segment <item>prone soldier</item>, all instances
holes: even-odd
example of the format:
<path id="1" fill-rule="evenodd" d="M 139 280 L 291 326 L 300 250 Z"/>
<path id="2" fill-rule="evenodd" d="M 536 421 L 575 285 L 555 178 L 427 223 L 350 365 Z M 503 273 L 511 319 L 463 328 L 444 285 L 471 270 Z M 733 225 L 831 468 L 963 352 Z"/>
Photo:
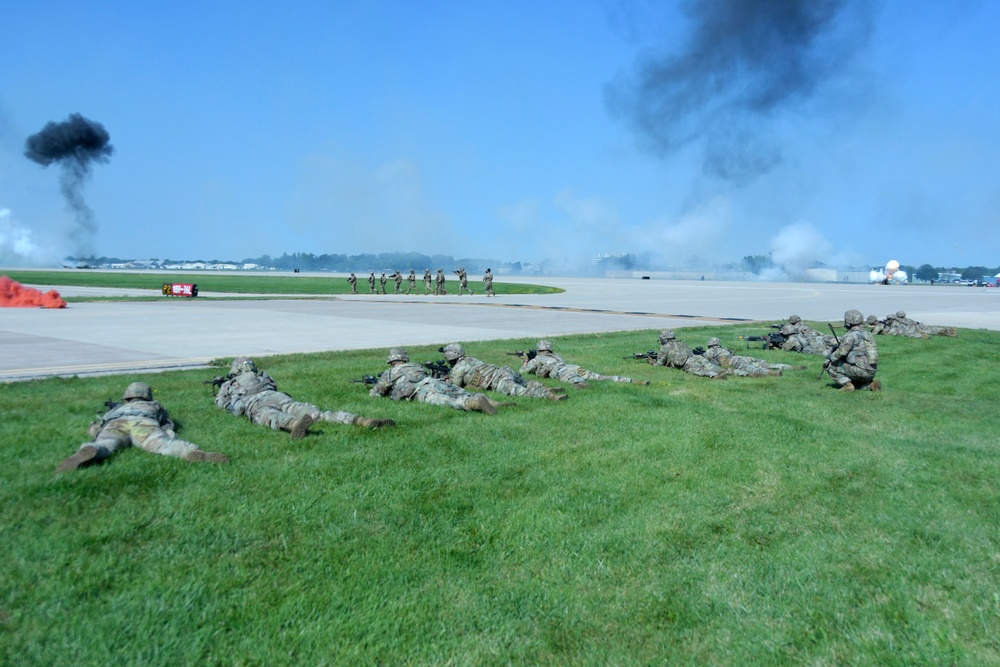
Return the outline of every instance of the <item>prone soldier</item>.
<path id="1" fill-rule="evenodd" d="M 707 342 L 707 348 L 703 356 L 723 367 L 729 369 L 732 375 L 748 377 L 781 376 L 784 369 L 804 370 L 806 366 L 795 366 L 777 363 L 773 364 L 761 359 L 744 355 L 736 355 L 729 349 L 721 345 L 721 341 L 716 337 L 710 337 Z"/>
<path id="2" fill-rule="evenodd" d="M 491 415 L 496 414 L 497 403 L 484 394 L 469 392 L 446 381 L 432 377 L 422 364 L 410 362 L 405 348 L 391 348 L 386 358 L 390 368 L 381 374 L 369 393 L 373 397 L 389 397 L 397 401 L 408 400 L 449 407 L 457 410 L 482 412 Z"/>
<path id="3" fill-rule="evenodd" d="M 310 426 L 317 421 L 322 421 L 373 428 L 395 425 L 392 419 L 374 419 L 343 411 L 323 411 L 314 405 L 294 400 L 289 394 L 277 391 L 276 382 L 265 372 L 258 370 L 253 360 L 247 357 L 237 357 L 231 364 L 229 377 L 223 379 L 215 398 L 216 406 L 237 416 L 245 416 L 253 423 L 269 426 L 272 430 L 283 430 L 289 432 L 292 440 L 304 437 Z"/>
<path id="4" fill-rule="evenodd" d="M 77 452 L 62 461 L 57 467 L 57 472 L 63 472 L 91 465 L 109 457 L 117 451 L 132 445 L 152 453 L 181 458 L 188 461 L 225 463 L 230 460 L 224 454 L 204 451 L 194 444 L 176 437 L 174 423 L 167 412 L 158 401 L 153 400 L 151 387 L 147 383 L 133 382 L 124 391 L 121 404 L 108 404 L 108 409 L 100 419 L 90 424 L 88 431 L 93 440 L 80 446 Z"/>
<path id="5" fill-rule="evenodd" d="M 730 371 L 702 355 L 697 355 L 683 342 L 677 340 L 672 329 L 662 330 L 659 336 L 660 347 L 655 358 L 648 361 L 651 365 L 677 368 L 687 373 L 714 379 L 726 379 Z"/>
<path id="6" fill-rule="evenodd" d="M 494 391 L 511 396 L 523 396 L 553 400 L 563 400 L 567 398 L 563 390 L 550 388 L 537 381 L 528 381 L 510 367 L 494 365 L 466 355 L 463 346 L 457 343 L 451 343 L 440 349 L 451 368 L 447 378 L 449 382 L 459 387 L 471 386 Z"/>
<path id="7" fill-rule="evenodd" d="M 534 374 L 540 377 L 550 377 L 570 384 L 576 388 L 586 388 L 589 381 L 606 381 L 647 385 L 649 381 L 638 381 L 625 376 L 601 374 L 584 368 L 577 364 L 567 363 L 559 354 L 555 353 L 551 342 L 543 338 L 537 342 L 534 356 L 522 354 L 521 374 Z"/>

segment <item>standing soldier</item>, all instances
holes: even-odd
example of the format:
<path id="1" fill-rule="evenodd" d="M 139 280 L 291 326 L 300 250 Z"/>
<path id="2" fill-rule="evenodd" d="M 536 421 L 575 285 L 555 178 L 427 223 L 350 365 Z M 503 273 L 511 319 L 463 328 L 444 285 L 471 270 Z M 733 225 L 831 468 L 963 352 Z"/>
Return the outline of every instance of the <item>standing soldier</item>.
<path id="1" fill-rule="evenodd" d="M 638 381 L 628 377 L 615 375 L 605 375 L 588 370 L 576 364 L 566 363 L 562 357 L 553 351 L 553 347 L 550 341 L 543 339 L 537 342 L 534 358 L 528 353 L 522 354 L 522 366 L 520 370 L 522 374 L 534 374 L 540 377 L 548 377 L 572 384 L 576 388 L 587 388 L 587 381 L 608 381 L 644 385 L 648 385 L 649 381 Z"/>
<path id="2" fill-rule="evenodd" d="M 423 277 L 425 288 L 425 295 L 428 295 L 430 293 L 432 282 L 432 277 L 429 269 L 425 269 L 424 278 Z"/>
<path id="3" fill-rule="evenodd" d="M 374 428 L 394 425 L 394 421 L 387 419 L 374 419 L 343 411 L 323 411 L 314 405 L 294 400 L 289 394 L 277 391 L 275 381 L 265 372 L 259 371 L 251 358 L 237 357 L 231 364 L 229 376 L 221 385 L 215 399 L 216 406 L 237 416 L 245 416 L 253 423 L 269 426 L 272 430 L 283 430 L 289 432 L 292 440 L 302 438 L 314 421 L 323 421 Z"/>
<path id="4" fill-rule="evenodd" d="M 370 289 L 370 294 L 375 294 L 376 292 L 375 287 L 375 283 L 376 279 L 373 271 L 369 275 L 368 281 Z"/>
<path id="5" fill-rule="evenodd" d="M 482 279 L 484 283 L 484 290 L 487 297 L 495 296 L 493 289 L 493 276 L 490 268 L 487 268 L 485 273 Z"/>
<path id="6" fill-rule="evenodd" d="M 385 273 L 386 272 L 382 272 L 379 281 L 381 290 L 381 294 L 387 294 L 386 289 L 387 277 Z"/>
<path id="7" fill-rule="evenodd" d="M 528 382 L 518 373 L 509 367 L 495 365 L 467 356 L 462 345 L 455 343 L 451 343 L 442 348 L 446 360 L 451 367 L 447 380 L 458 387 L 470 386 L 495 391 L 511 396 L 525 396 L 559 401 L 567 398 L 562 389 L 552 389 L 537 381 Z"/>
<path id="8" fill-rule="evenodd" d="M 460 269 L 453 272 L 458 275 L 459 279 L 460 285 L 459 295 L 462 295 L 466 289 L 472 296 L 473 294 L 472 290 L 468 287 L 468 283 L 467 274 L 464 267 L 460 267 Z"/>
<path id="9" fill-rule="evenodd" d="M 881 391 L 881 383 L 874 379 L 877 371 L 878 355 L 876 343 L 871 333 L 863 328 L 864 317 L 860 311 L 851 309 L 845 312 L 844 321 L 847 332 L 839 339 L 839 346 L 828 354 L 824 369 L 840 386 L 840 391 L 849 392 L 864 389 L 872 391 Z"/>
<path id="10" fill-rule="evenodd" d="M 118 450 L 135 446 L 152 453 L 182 458 L 188 461 L 226 463 L 229 459 L 224 454 L 203 451 L 197 445 L 175 437 L 174 424 L 169 415 L 159 402 L 153 400 L 151 387 L 147 383 L 133 382 L 125 389 L 121 404 L 109 404 L 110 408 L 99 421 L 92 422 L 87 432 L 94 440 L 83 444 L 76 453 L 65 459 L 57 467 L 56 472 L 63 472 L 91 465 L 109 457 Z"/>
<path id="11" fill-rule="evenodd" d="M 446 280 L 442 268 L 437 269 L 437 274 L 435 278 L 435 295 L 441 295 L 446 294 L 445 283 Z"/>
<path id="12" fill-rule="evenodd" d="M 489 414 L 496 414 L 496 403 L 482 393 L 471 393 L 444 380 L 433 378 L 422 364 L 410 362 L 406 350 L 402 348 L 393 348 L 388 352 L 387 363 L 391 366 L 379 378 L 370 391 L 372 397 L 389 397 L 396 401 L 409 400 L 435 405 L 447 406 L 458 410 L 483 412 Z"/>
<path id="13" fill-rule="evenodd" d="M 676 340 L 673 330 L 668 329 L 661 332 L 658 339 L 661 345 L 656 358 L 650 358 L 648 362 L 655 366 L 666 366 L 680 369 L 687 373 L 715 379 L 726 379 L 730 371 L 724 368 L 701 355 L 696 355 L 685 343 Z"/>
<path id="14" fill-rule="evenodd" d="M 357 279 L 354 272 L 352 272 L 347 280 L 351 287 L 352 294 L 357 294 Z"/>
<path id="15" fill-rule="evenodd" d="M 408 288 L 406 294 L 408 295 L 414 292 L 416 288 L 416 280 L 415 273 L 412 268 L 407 278 L 408 284 Z"/>
<path id="16" fill-rule="evenodd" d="M 401 286 L 403 277 L 399 270 L 395 270 L 391 277 L 393 278 L 395 284 L 394 293 L 397 294 L 401 294 Z"/>

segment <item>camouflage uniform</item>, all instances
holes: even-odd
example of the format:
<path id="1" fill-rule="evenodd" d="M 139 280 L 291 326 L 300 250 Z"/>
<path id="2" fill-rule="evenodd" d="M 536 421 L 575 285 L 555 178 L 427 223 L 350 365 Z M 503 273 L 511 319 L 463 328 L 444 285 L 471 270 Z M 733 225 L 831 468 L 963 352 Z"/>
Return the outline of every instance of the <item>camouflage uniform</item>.
<path id="1" fill-rule="evenodd" d="M 862 327 L 864 321 L 863 316 L 858 310 L 849 310 L 845 313 L 844 322 L 848 330 L 840 339 L 840 345 L 826 356 L 828 361 L 824 368 L 840 386 L 842 391 L 853 391 L 857 389 L 881 390 L 881 383 L 875 379 L 878 363 L 878 354 L 874 336 Z"/>
<path id="2" fill-rule="evenodd" d="M 836 345 L 836 340 L 833 336 L 827 335 L 802 323 L 800 318 L 796 315 L 791 315 L 787 324 L 783 325 L 779 332 L 787 339 L 780 345 L 779 349 L 786 351 L 820 355 L 826 356 Z"/>
<path id="3" fill-rule="evenodd" d="M 459 295 L 461 295 L 467 290 L 471 296 L 473 294 L 472 290 L 468 287 L 468 283 L 467 274 L 464 267 L 460 267 L 460 269 L 454 272 L 458 275 L 460 286 Z"/>
<path id="4" fill-rule="evenodd" d="M 509 367 L 490 364 L 466 355 L 463 346 L 453 343 L 443 348 L 445 358 L 451 366 L 447 380 L 458 387 L 470 386 L 495 391 L 511 396 L 522 396 L 560 400 L 566 398 L 565 394 L 549 388 L 537 381 L 527 381 L 518 373 Z"/>
<path id="5" fill-rule="evenodd" d="M 780 376 L 785 368 L 798 368 L 802 369 L 806 367 L 793 367 L 787 364 L 771 364 L 763 360 L 743 355 L 735 355 L 731 350 L 722 346 L 719 338 L 713 337 L 707 341 L 707 349 L 702 356 L 729 370 L 732 375 L 748 377 Z"/>
<path id="6" fill-rule="evenodd" d="M 395 294 L 401 294 L 402 291 L 401 288 L 403 277 L 401 273 L 397 269 L 392 275 L 395 285 Z"/>
<path id="7" fill-rule="evenodd" d="M 387 278 L 384 272 L 382 272 L 379 279 L 381 294 L 386 294 L 386 288 Z"/>
<path id="8" fill-rule="evenodd" d="M 933 327 L 922 324 L 912 319 L 906 317 L 906 312 L 901 310 L 892 315 L 886 315 L 887 329 L 884 333 L 900 336 L 916 338 L 928 338 L 932 335 L 939 335 L 951 337 L 956 337 L 958 332 L 952 327 Z"/>
<path id="9" fill-rule="evenodd" d="M 724 379 L 729 375 L 729 370 L 724 368 L 701 355 L 695 355 L 691 349 L 681 341 L 677 341 L 672 330 L 663 330 L 658 338 L 661 345 L 656 358 L 649 361 L 652 365 L 678 368 L 687 373 L 715 379 Z"/>
<path id="10" fill-rule="evenodd" d="M 434 295 L 441 295 L 446 293 L 445 285 L 446 279 L 441 268 L 439 268 L 436 275 L 435 280 L 435 288 Z"/>
<path id="11" fill-rule="evenodd" d="M 484 283 L 484 291 L 487 297 L 495 296 L 493 289 L 493 276 L 490 268 L 487 268 L 485 273 L 482 279 Z"/>
<path id="12" fill-rule="evenodd" d="M 408 295 L 414 292 L 416 288 L 416 280 L 415 273 L 412 268 L 407 278 L 408 283 L 408 287 L 406 293 Z"/>
<path id="13" fill-rule="evenodd" d="M 368 281 L 370 289 L 370 294 L 376 294 L 375 285 L 376 280 L 375 277 L 374 272 L 371 272 Z"/>
<path id="14" fill-rule="evenodd" d="M 432 277 L 429 269 L 425 269 L 424 277 L 423 277 L 425 289 L 425 295 L 429 294 L 431 290 L 432 281 Z"/>
<path id="15" fill-rule="evenodd" d="M 496 406 L 485 394 L 471 393 L 444 380 L 433 378 L 422 364 L 409 362 L 408 354 L 401 348 L 392 348 L 387 358 L 390 368 L 383 372 L 370 391 L 370 396 L 375 397 L 387 396 L 397 401 L 409 400 L 466 411 L 477 411 L 492 414 L 496 413 Z"/>
<path id="16" fill-rule="evenodd" d="M 371 419 L 343 411 L 323 411 L 314 405 L 297 401 L 286 393 L 277 391 L 275 381 L 266 372 L 258 371 L 253 361 L 245 356 L 234 359 L 231 366 L 229 378 L 220 387 L 215 399 L 216 406 L 237 416 L 245 416 L 253 423 L 267 426 L 274 430 L 290 431 L 294 440 L 303 436 L 314 421 L 324 421 L 349 425 L 359 425 L 373 428 L 393 425 L 392 420 Z"/>
<path id="17" fill-rule="evenodd" d="M 123 402 L 107 411 L 100 420 L 92 423 L 87 432 L 94 440 L 83 444 L 76 453 L 61 462 L 57 468 L 57 472 L 72 470 L 96 463 L 129 446 L 135 446 L 149 452 L 194 461 L 228 462 L 228 457 L 219 453 L 205 452 L 193 443 L 177 438 L 174 432 L 174 424 L 169 415 L 159 402 L 152 399 L 152 391 L 148 384 L 137 382 L 129 385 L 123 395 Z"/>
<path id="18" fill-rule="evenodd" d="M 352 272 L 347 280 L 351 287 L 352 294 L 357 294 L 357 279 L 354 273 Z"/>
<path id="19" fill-rule="evenodd" d="M 649 385 L 648 381 L 637 381 L 625 376 L 611 375 L 606 375 L 588 370 L 576 364 L 566 363 L 562 357 L 553 351 L 552 345 L 548 340 L 542 339 L 536 345 L 536 353 L 534 358 L 524 358 L 520 372 L 524 374 L 534 374 L 540 377 L 549 377 L 578 386 L 586 386 L 587 381 L 608 381 L 622 383 L 631 383 Z"/>

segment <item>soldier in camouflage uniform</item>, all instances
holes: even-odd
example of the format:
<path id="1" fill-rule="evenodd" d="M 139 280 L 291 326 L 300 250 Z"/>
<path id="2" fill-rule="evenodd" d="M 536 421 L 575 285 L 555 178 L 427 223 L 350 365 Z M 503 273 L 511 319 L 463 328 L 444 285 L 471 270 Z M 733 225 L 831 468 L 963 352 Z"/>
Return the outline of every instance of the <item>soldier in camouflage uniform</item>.
<path id="1" fill-rule="evenodd" d="M 386 290 L 387 278 L 386 273 L 382 272 L 379 279 L 381 294 L 387 294 Z"/>
<path id="2" fill-rule="evenodd" d="M 323 411 L 312 404 L 296 401 L 286 393 L 277 391 L 275 381 L 265 372 L 259 371 L 251 358 L 239 357 L 232 362 L 229 375 L 221 385 L 215 399 L 216 406 L 237 416 L 245 416 L 253 423 L 269 426 L 272 430 L 283 430 L 289 432 L 292 440 L 302 438 L 314 421 L 322 421 L 373 428 L 395 425 L 392 420 L 367 418 L 345 411 Z"/>
<path id="3" fill-rule="evenodd" d="M 857 389 L 867 389 L 873 391 L 881 391 L 881 383 L 875 379 L 878 363 L 878 352 L 874 337 L 863 327 L 864 317 L 861 312 L 853 309 L 845 312 L 844 321 L 847 331 L 840 339 L 840 345 L 828 355 L 824 368 L 840 387 L 840 391 L 853 391 Z"/>
<path id="4" fill-rule="evenodd" d="M 373 271 L 372 273 L 371 271 L 368 281 L 370 289 L 370 294 L 375 294 L 376 292 L 375 285 L 376 279 Z"/>
<path id="5" fill-rule="evenodd" d="M 445 286 L 446 282 L 446 279 L 443 273 L 443 269 L 439 268 L 436 275 L 435 280 L 435 288 L 434 295 L 442 295 L 446 294 L 446 290 Z"/>
<path id="6" fill-rule="evenodd" d="M 425 289 L 425 295 L 430 294 L 432 282 L 432 277 L 429 269 L 425 269 L 424 277 L 423 278 Z"/>
<path id="7" fill-rule="evenodd" d="M 352 272 L 347 280 L 351 287 L 352 294 L 357 294 L 357 279 L 354 272 Z"/>
<path id="8" fill-rule="evenodd" d="M 553 400 L 562 400 L 567 398 L 563 390 L 550 388 L 537 381 L 527 381 L 518 373 L 509 367 L 490 364 L 466 355 L 464 348 L 460 344 L 452 343 L 442 348 L 446 360 L 451 367 L 448 377 L 449 382 L 459 387 L 471 386 L 495 391 L 511 396 L 523 396 Z"/>
<path id="9" fill-rule="evenodd" d="M 468 287 L 468 283 L 467 274 L 464 267 L 460 267 L 460 269 L 454 272 L 458 275 L 460 286 L 459 291 L 459 295 L 461 295 L 467 290 L 471 296 L 473 294 L 472 290 Z"/>
<path id="10" fill-rule="evenodd" d="M 408 287 L 406 293 L 408 295 L 415 292 L 416 286 L 416 280 L 415 273 L 412 268 L 407 278 L 408 283 Z"/>
<path id="11" fill-rule="evenodd" d="M 387 363 L 391 366 L 379 378 L 369 392 L 372 397 L 389 397 L 396 401 L 409 400 L 430 404 L 450 407 L 458 410 L 483 412 L 489 414 L 496 414 L 497 403 L 489 399 L 485 394 L 469 392 L 444 380 L 433 378 L 422 364 L 410 362 L 405 348 L 392 348 L 387 357 Z"/>
<path id="12" fill-rule="evenodd" d="M 707 342 L 707 348 L 703 356 L 724 368 L 728 368 L 732 375 L 748 377 L 781 376 L 783 369 L 805 370 L 806 366 L 795 366 L 777 363 L 772 364 L 767 361 L 744 355 L 736 355 L 729 349 L 721 345 L 721 341 L 716 337 L 710 337 Z"/>
<path id="13" fill-rule="evenodd" d="M 487 297 L 491 297 L 495 296 L 493 288 L 493 275 L 490 268 L 487 268 L 485 273 L 482 279 L 484 283 L 484 291 Z"/>
<path id="14" fill-rule="evenodd" d="M 553 347 L 550 341 L 543 339 L 536 344 L 535 356 L 526 355 L 522 357 L 522 365 L 520 370 L 521 374 L 534 374 L 540 377 L 550 377 L 570 384 L 575 388 L 586 388 L 589 381 L 606 381 L 647 385 L 649 381 L 639 381 L 623 376 L 602 374 L 588 370 L 576 364 L 566 363 L 562 357 L 553 351 Z"/>
<path id="15" fill-rule="evenodd" d="M 872 335 L 879 335 L 888 334 L 888 325 L 887 321 L 878 319 L 876 315 L 870 315 L 865 319 L 869 330 Z"/>
<path id="16" fill-rule="evenodd" d="M 652 365 L 677 368 L 691 374 L 716 379 L 726 379 L 730 371 L 701 355 L 697 355 L 684 343 L 676 340 L 673 330 L 663 330 L 659 336 L 660 348 L 655 359 L 650 357 L 649 361 Z"/>
<path id="17" fill-rule="evenodd" d="M 786 324 L 781 327 L 780 332 L 786 339 L 778 348 L 784 351 L 797 352 L 809 354 L 826 355 L 836 346 L 836 339 L 831 335 L 825 335 L 821 332 L 802 323 L 800 316 L 792 315 Z"/>
<path id="18" fill-rule="evenodd" d="M 122 403 L 115 405 L 105 413 L 101 419 L 90 424 L 88 433 L 94 440 L 83 444 L 76 453 L 62 461 L 57 468 L 57 473 L 73 470 L 93 464 L 111 456 L 115 452 L 133 445 L 151 453 L 182 458 L 188 461 L 226 463 L 229 459 L 224 454 L 203 451 L 196 445 L 176 437 L 173 422 L 166 411 L 158 401 L 153 400 L 151 387 L 146 383 L 136 382 L 129 385 L 123 394 Z"/>
<path id="19" fill-rule="evenodd" d="M 936 327 L 928 326 L 907 317 L 905 311 L 901 310 L 886 316 L 886 327 L 879 333 L 915 338 L 928 338 L 932 335 L 939 335 L 951 337 L 957 337 L 957 331 L 952 327 Z"/>

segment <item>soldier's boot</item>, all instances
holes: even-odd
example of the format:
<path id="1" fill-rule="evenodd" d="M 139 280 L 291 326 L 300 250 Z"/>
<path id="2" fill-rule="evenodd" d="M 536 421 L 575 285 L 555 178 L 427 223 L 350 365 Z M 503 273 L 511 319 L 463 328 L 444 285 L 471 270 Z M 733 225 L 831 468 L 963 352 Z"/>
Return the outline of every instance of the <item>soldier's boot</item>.
<path id="1" fill-rule="evenodd" d="M 96 463 L 98 452 L 97 448 L 91 445 L 86 445 L 70 456 L 65 459 L 57 466 L 56 471 L 59 473 L 77 469 L 83 467 Z"/>
<path id="2" fill-rule="evenodd" d="M 767 373 L 768 376 L 775 376 L 779 377 L 782 376 L 782 372 L 779 368 L 775 370 L 769 370 Z"/>
<path id="3" fill-rule="evenodd" d="M 852 382 L 848 381 L 848 382 L 840 387 L 839 391 L 844 392 L 851 392 L 855 391 L 855 387 Z"/>
<path id="4" fill-rule="evenodd" d="M 306 434 L 310 426 L 314 423 L 314 419 L 311 415 L 306 414 L 297 418 L 288 424 L 287 429 L 290 433 L 290 439 L 295 440 L 303 438 Z"/>
<path id="5" fill-rule="evenodd" d="M 394 420 L 390 419 L 382 419 L 361 417 L 359 416 L 354 422 L 354 424 L 363 427 L 373 429 L 396 426 Z"/>
<path id="6" fill-rule="evenodd" d="M 572 386 L 575 389 L 589 389 L 590 385 L 586 382 L 576 382 L 578 383 L 573 383 Z"/>
<path id="7" fill-rule="evenodd" d="M 716 375 L 712 376 L 712 380 L 727 380 L 730 373 L 730 369 L 724 369 Z"/>
<path id="8" fill-rule="evenodd" d="M 557 401 L 568 400 L 568 395 L 564 393 L 559 393 L 550 391 L 546 397 L 548 400 Z"/>
<path id="9" fill-rule="evenodd" d="M 208 452 L 200 450 L 194 450 L 184 455 L 184 460 L 191 462 L 208 462 L 224 464 L 229 462 L 229 457 L 221 453 L 213 452 Z"/>
<path id="10" fill-rule="evenodd" d="M 874 380 L 869 384 L 868 389 L 873 392 L 881 392 L 882 388 L 881 384 L 879 380 Z"/>
<path id="11" fill-rule="evenodd" d="M 484 394 L 477 394 L 470 398 L 467 404 L 469 410 L 481 412 L 492 415 L 497 414 L 497 410 L 492 401 Z"/>

